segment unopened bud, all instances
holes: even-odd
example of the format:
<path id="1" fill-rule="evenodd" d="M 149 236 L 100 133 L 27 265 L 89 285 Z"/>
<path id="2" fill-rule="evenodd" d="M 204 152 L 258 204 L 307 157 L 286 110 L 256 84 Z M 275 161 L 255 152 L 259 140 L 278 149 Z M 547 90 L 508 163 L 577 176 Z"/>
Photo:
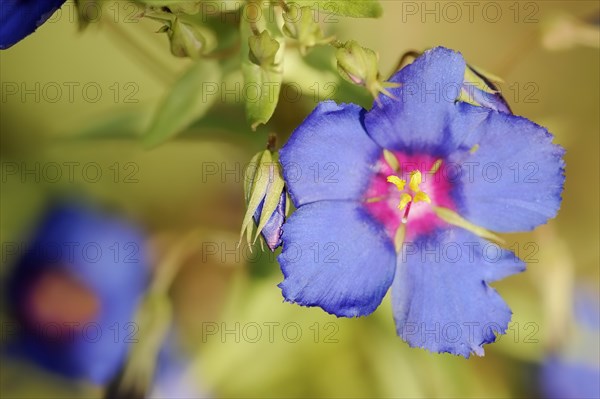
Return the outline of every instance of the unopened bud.
<path id="1" fill-rule="evenodd" d="M 193 25 L 183 22 L 176 18 L 170 25 L 162 28 L 161 31 L 166 31 L 169 37 L 171 45 L 171 50 L 172 54 L 178 57 L 188 57 L 195 59 L 212 51 L 216 46 L 216 37 L 212 31 L 204 27 Z"/>
<path id="2" fill-rule="evenodd" d="M 271 252 L 281 245 L 282 227 L 286 218 L 288 203 L 287 192 L 277 154 L 268 149 L 255 155 L 249 165 L 245 173 L 244 190 L 247 209 L 241 229 L 240 240 L 246 235 L 248 247 L 257 240 L 258 236 L 262 235 Z"/>
<path id="3" fill-rule="evenodd" d="M 312 9 L 309 7 L 291 7 L 283 14 L 284 24 L 282 30 L 285 35 L 298 41 L 300 45 L 301 52 L 305 53 L 307 49 L 319 44 L 324 44 L 330 42 L 333 38 L 325 38 L 322 30 L 315 19 Z"/>
<path id="4" fill-rule="evenodd" d="M 271 37 L 271 36 L 267 30 L 263 30 L 260 34 L 249 37 L 249 60 L 253 63 L 264 68 L 268 68 L 276 66 L 275 59 L 280 46 L 279 42 Z"/>
<path id="5" fill-rule="evenodd" d="M 385 88 L 386 85 L 390 87 L 397 86 L 397 84 L 380 82 L 380 75 L 378 69 L 378 55 L 372 50 L 361 46 L 356 42 L 352 40 L 347 42 L 336 51 L 337 66 L 340 74 L 343 78 L 352 83 L 357 85 L 364 86 L 376 100 L 380 92 L 390 97 L 393 97 Z"/>

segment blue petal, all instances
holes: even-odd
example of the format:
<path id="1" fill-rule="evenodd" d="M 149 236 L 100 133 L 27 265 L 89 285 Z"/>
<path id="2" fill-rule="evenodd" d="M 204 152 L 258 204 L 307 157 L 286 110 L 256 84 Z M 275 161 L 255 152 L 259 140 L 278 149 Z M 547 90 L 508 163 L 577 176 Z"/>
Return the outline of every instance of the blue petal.
<path id="1" fill-rule="evenodd" d="M 524 264 L 510 252 L 502 249 L 462 229 L 450 228 L 429 237 L 422 237 L 412 243 L 406 243 L 398 257 L 398 266 L 392 288 L 392 297 L 397 333 L 412 347 L 421 347 L 433 352 L 446 352 L 467 357 L 472 353 L 483 355 L 483 344 L 495 342 L 495 333 L 504 333 L 511 318 L 511 311 L 498 294 L 488 283 L 524 270 Z"/>
<path id="2" fill-rule="evenodd" d="M 394 277 L 395 253 L 393 246 L 384 229 L 370 218 L 360 205 L 350 202 L 324 201 L 301 206 L 288 220 L 283 229 L 283 251 L 278 257 L 285 279 L 280 285 L 284 298 L 288 301 L 297 303 L 304 306 L 319 306 L 327 312 L 339 316 L 348 317 L 363 316 L 371 313 L 378 307 L 389 288 Z"/>
<path id="3" fill-rule="evenodd" d="M 299 127 L 295 130 L 285 146 L 280 151 L 280 161 L 283 167 L 283 174 L 291 197 L 296 207 L 320 200 L 346 200 L 359 199 L 366 188 L 373 172 L 372 168 L 382 151 L 367 135 L 361 123 L 361 107 L 351 104 L 338 105 L 331 101 L 321 102 Z"/>
<path id="4" fill-rule="evenodd" d="M 472 106 L 468 104 L 457 105 L 462 117 L 454 119 L 453 134 L 457 136 L 463 135 L 463 150 L 477 143 L 478 148 L 472 155 L 466 151 L 456 153 L 450 158 L 450 162 L 460 166 L 460 177 L 461 205 L 460 214 L 468 220 L 485 228 L 501 232 L 525 231 L 530 230 L 556 216 L 560 205 L 564 179 L 563 147 L 552 144 L 553 136 L 544 128 L 524 118 Z"/>
<path id="5" fill-rule="evenodd" d="M 66 0 L 2 0 L 0 8 L 0 49 L 7 49 L 27 36 L 32 33 L 48 19 Z"/>
<path id="6" fill-rule="evenodd" d="M 389 90 L 397 98 L 393 99 L 380 94 L 381 107 L 376 104 L 365 116 L 365 126 L 370 136 L 382 147 L 411 153 L 426 151 L 440 155 L 446 154 L 451 138 L 446 128 L 447 122 L 454 111 L 454 102 L 459 96 L 463 84 L 465 69 L 465 63 L 460 53 L 440 47 L 428 51 L 393 76 L 390 81 L 402 84 L 399 88 Z"/>
<path id="7" fill-rule="evenodd" d="M 122 364 L 130 341 L 136 339 L 137 332 L 132 322 L 137 303 L 147 284 L 149 271 L 145 257 L 144 236 L 137 228 L 125 221 L 86 206 L 69 204 L 57 207 L 51 210 L 36 232 L 30 246 L 18 264 L 10 281 L 10 296 L 13 308 L 18 308 L 32 281 L 44 271 L 60 268 L 75 277 L 89 288 L 100 301 L 100 313 L 97 319 L 89 324 L 83 332 L 77 333 L 66 344 L 60 345 L 40 339 L 37 335 L 25 334 L 22 338 L 21 346 L 25 354 L 46 368 L 70 377 L 89 379 L 96 383 L 103 384 L 110 380 Z"/>
<path id="8" fill-rule="evenodd" d="M 282 230 L 282 226 L 285 220 L 286 198 L 286 193 L 284 189 L 280 197 L 277 207 L 271 216 L 261 232 L 261 234 L 270 250 L 273 251 L 282 244 L 281 238 Z M 264 203 L 264 198 L 253 215 L 254 221 L 258 226 Z"/>

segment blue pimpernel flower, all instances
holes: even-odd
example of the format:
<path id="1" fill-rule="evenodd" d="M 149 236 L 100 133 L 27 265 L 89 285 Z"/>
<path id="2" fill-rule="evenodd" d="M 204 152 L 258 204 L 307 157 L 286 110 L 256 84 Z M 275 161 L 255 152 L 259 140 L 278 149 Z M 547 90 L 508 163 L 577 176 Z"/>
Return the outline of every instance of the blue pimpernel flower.
<path id="1" fill-rule="evenodd" d="M 525 264 L 512 253 L 487 240 L 498 239 L 491 231 L 510 232 L 531 230 L 556 215 L 560 206 L 564 175 L 563 149 L 551 143 L 553 137 L 545 129 L 524 118 L 459 101 L 465 73 L 465 62 L 459 53 L 439 47 L 426 52 L 390 79 L 401 86 L 390 90 L 394 97 L 380 96 L 381 105 L 367 111 L 353 104 L 321 103 L 294 132 L 280 152 L 284 178 L 293 203 L 298 208 L 283 226 L 283 249 L 278 258 L 285 278 L 280 285 L 285 300 L 305 306 L 317 306 L 334 315 L 348 317 L 369 315 L 377 308 L 390 288 L 397 332 L 410 346 L 469 357 L 471 353 L 483 355 L 483 344 L 495 342 L 495 334 L 505 332 L 511 317 L 510 309 L 489 283 L 524 270 Z"/>
<path id="2" fill-rule="evenodd" d="M 135 342 L 137 331 L 133 320 L 137 304 L 148 282 L 149 271 L 144 252 L 144 236 L 140 230 L 125 220 L 83 204 L 63 204 L 51 208 L 39 225 L 8 280 L 8 303 L 19 327 L 6 336 L 14 338 L 7 351 L 9 355 L 26 358 L 51 371 L 70 378 L 85 379 L 98 384 L 105 384 L 115 376 L 124 361 L 130 343 Z"/>
<path id="3" fill-rule="evenodd" d="M 0 49 L 7 49 L 23 39 L 32 33 L 48 19 L 66 0 L 2 0 L 0 3 Z"/>

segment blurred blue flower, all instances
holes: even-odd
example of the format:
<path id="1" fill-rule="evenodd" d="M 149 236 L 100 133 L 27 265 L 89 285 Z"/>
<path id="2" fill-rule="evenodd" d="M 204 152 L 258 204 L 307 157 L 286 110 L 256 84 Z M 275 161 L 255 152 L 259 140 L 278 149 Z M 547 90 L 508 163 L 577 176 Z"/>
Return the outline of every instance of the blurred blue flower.
<path id="1" fill-rule="evenodd" d="M 175 339 L 172 334 L 166 341 L 160 351 L 157 363 L 157 367 L 151 392 L 146 396 L 150 398 L 164 399 L 169 398 L 175 398 L 179 399 L 190 398 L 198 399 L 202 398 L 215 397 L 204 392 L 201 380 L 197 373 L 189 373 L 193 363 L 188 354 L 184 354 L 178 346 Z"/>
<path id="2" fill-rule="evenodd" d="M 379 96 L 380 105 L 368 111 L 352 104 L 321 103 L 294 132 L 279 154 L 284 176 L 292 200 L 298 209 L 283 226 L 283 251 L 278 257 L 285 279 L 280 285 L 285 300 L 305 306 L 318 306 L 332 314 L 345 317 L 368 315 L 378 307 L 391 286 L 397 332 L 410 346 L 422 347 L 434 352 L 447 352 L 468 357 L 472 353 L 483 355 L 483 344 L 494 342 L 497 334 L 505 332 L 512 312 L 489 283 L 524 270 L 525 264 L 512 253 L 488 241 L 497 237 L 487 229 L 502 232 L 531 230 L 556 215 L 560 206 L 564 175 L 563 149 L 551 143 L 553 137 L 545 129 L 521 117 L 458 101 L 465 73 L 465 62 L 459 53 L 439 47 L 427 52 L 390 78 L 401 87 L 390 90 L 394 98 Z"/>
<path id="3" fill-rule="evenodd" d="M 581 289 L 575 299 L 575 314 L 577 339 L 569 340 L 565 346 L 545 359 L 541 369 L 541 389 L 544 397 L 550 399 L 567 399 L 600 398 L 600 304 L 597 291 L 595 294 Z"/>
<path id="4" fill-rule="evenodd" d="M 32 33 L 48 19 L 66 0 L 2 0 L 0 4 L 0 49 L 7 49 L 23 39 L 27 36 Z"/>
<path id="5" fill-rule="evenodd" d="M 145 257 L 144 236 L 137 228 L 124 220 L 83 204 L 63 204 L 51 208 L 38 226 L 8 281 L 8 297 L 10 308 L 19 327 L 7 352 L 15 356 L 25 357 L 52 371 L 68 377 L 88 379 L 95 383 L 104 384 L 114 376 L 122 364 L 130 343 L 136 342 L 137 326 L 132 322 L 138 301 L 147 284 L 149 271 Z"/>

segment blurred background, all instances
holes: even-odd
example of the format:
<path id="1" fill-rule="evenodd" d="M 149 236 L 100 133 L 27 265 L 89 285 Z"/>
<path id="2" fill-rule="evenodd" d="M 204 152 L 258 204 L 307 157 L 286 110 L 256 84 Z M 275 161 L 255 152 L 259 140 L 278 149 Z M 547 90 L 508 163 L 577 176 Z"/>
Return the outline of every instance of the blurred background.
<path id="1" fill-rule="evenodd" d="M 331 48 L 313 49 L 306 64 L 292 47 L 284 65 L 284 82 L 291 87 L 302 86 L 301 96 L 283 95 L 270 123 L 252 132 L 245 117 L 243 96 L 234 93 L 240 72 L 229 72 L 211 109 L 181 134 L 151 150 L 139 140 L 166 94 L 191 61 L 170 55 L 167 35 L 155 33 L 161 25 L 151 20 L 130 18 L 133 11 L 120 1 L 103 9 L 104 15 L 80 32 L 73 3 L 69 2 L 33 35 L 0 54 L 1 93 L 0 114 L 2 172 L 0 222 L 2 246 L 2 338 L 1 397 L 102 397 L 105 389 L 161 397 L 567 397 L 571 385 L 584 386 L 600 376 L 599 312 L 600 272 L 599 233 L 600 37 L 597 1 L 553 1 L 481 2 L 470 12 L 466 2 L 415 2 L 384 0 L 381 19 L 335 18 L 322 26 L 341 40 L 355 39 L 379 53 L 381 75 L 390 76 L 403 52 L 441 45 L 461 51 L 467 61 L 504 79 L 501 89 L 514 112 L 548 128 L 566 150 L 566 183 L 560 216 L 531 233 L 505 235 L 507 246 L 528 263 L 528 271 L 494 284 L 514 313 L 508 333 L 486 348 L 486 357 L 467 359 L 409 348 L 395 333 L 389 296 L 374 314 L 360 319 L 339 319 L 319 310 L 284 303 L 277 284 L 283 279 L 273 253 L 236 247 L 244 211 L 243 170 L 255 153 L 265 148 L 268 133 L 277 133 L 280 145 L 319 101 L 326 98 L 371 105 L 367 92 L 339 81 Z M 35 241 L 43 252 L 47 243 L 63 244 L 84 239 L 101 244 L 100 264 L 114 262 L 139 288 L 79 284 L 92 276 L 75 268 L 76 279 L 33 265 L 25 275 L 15 279 Z M 48 351 L 45 361 L 19 343 L 25 339 L 49 341 L 44 332 L 31 332 L 31 326 L 48 318 L 86 322 L 107 302 L 124 312 L 87 330 L 75 329 L 75 337 L 101 331 L 102 354 L 85 345 L 73 349 L 68 342 L 42 344 L 37 352 Z M 60 357 L 73 355 L 105 367 L 105 373 L 74 362 L 70 373 Z M 92 256 L 75 247 L 76 261 L 85 263 Z M 11 294 L 17 281 L 29 295 Z M 125 261 L 132 250 L 134 263 Z"/>

